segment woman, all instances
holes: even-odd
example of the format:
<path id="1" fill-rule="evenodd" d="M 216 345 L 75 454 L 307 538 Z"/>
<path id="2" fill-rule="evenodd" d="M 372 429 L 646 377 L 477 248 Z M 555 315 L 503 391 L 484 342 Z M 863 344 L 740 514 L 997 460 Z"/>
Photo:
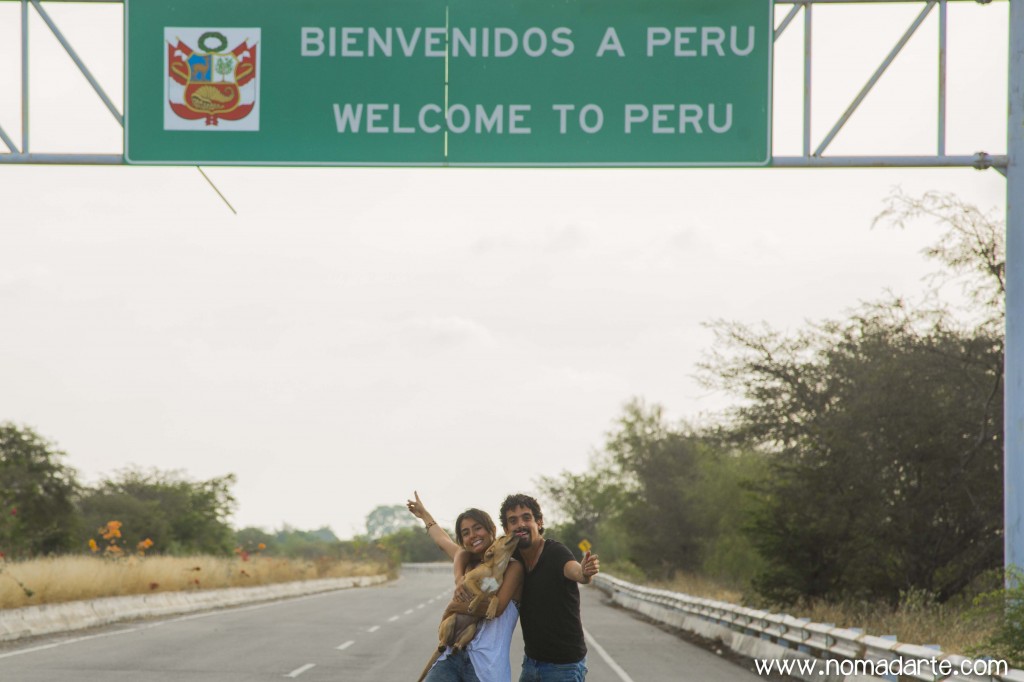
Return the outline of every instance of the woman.
<path id="1" fill-rule="evenodd" d="M 514 558 L 509 564 L 498 592 L 498 609 L 495 619 L 480 621 L 476 635 L 464 651 L 454 651 L 449 647 L 430 670 L 424 682 L 511 682 L 510 643 L 518 618 L 518 603 L 521 596 L 524 572 L 522 564 Z M 418 518 L 424 521 L 428 535 L 454 561 L 454 574 L 457 591 L 466 572 L 479 564 L 486 550 L 496 540 L 496 527 L 488 514 L 478 509 L 468 509 L 458 516 L 456 523 L 458 544 L 452 541 L 446 532 L 438 526 L 414 491 L 415 500 L 407 500 L 407 508 Z"/>

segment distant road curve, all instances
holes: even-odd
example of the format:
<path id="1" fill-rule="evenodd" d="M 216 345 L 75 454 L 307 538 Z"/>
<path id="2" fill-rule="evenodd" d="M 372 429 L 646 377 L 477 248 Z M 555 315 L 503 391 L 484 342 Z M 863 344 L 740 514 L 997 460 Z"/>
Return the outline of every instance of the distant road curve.
<path id="1" fill-rule="evenodd" d="M 451 576 L 444 570 L 406 570 L 398 580 L 379 585 L 189 615 L 108 626 L 80 634 L 69 634 L 6 644 L 0 647 L 0 679 L 21 682 L 108 682 L 112 679 L 151 681 L 231 682 L 296 679 L 305 682 L 389 682 L 416 679 L 433 648 L 439 616 L 450 594 Z M 748 682 L 758 679 L 754 674 L 604 603 L 604 595 L 594 587 L 583 588 L 583 616 L 590 650 L 588 682 Z M 522 643 L 518 630 L 513 645 L 513 678 L 519 674 Z"/>

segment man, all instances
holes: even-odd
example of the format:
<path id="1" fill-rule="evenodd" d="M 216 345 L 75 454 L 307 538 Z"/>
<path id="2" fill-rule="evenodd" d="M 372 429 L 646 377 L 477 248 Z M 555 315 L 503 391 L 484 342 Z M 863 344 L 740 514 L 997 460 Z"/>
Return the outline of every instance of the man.
<path id="1" fill-rule="evenodd" d="M 507 496 L 501 507 L 500 518 L 505 533 L 520 537 L 517 550 L 526 571 L 520 608 L 520 617 L 525 645 L 525 652 L 520 682 L 584 682 L 586 675 L 586 649 L 580 612 L 580 599 L 578 584 L 588 584 L 599 571 L 598 556 L 587 551 L 582 562 L 576 561 L 569 549 L 560 542 L 544 539 L 543 516 L 538 501 L 529 495 L 516 494 Z"/>

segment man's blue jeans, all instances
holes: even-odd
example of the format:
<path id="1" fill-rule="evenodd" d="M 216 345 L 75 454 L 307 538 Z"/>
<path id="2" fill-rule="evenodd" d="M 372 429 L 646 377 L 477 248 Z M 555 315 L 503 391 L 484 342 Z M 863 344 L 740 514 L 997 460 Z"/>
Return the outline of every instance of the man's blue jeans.
<path id="1" fill-rule="evenodd" d="M 572 663 L 561 664 L 541 662 L 524 655 L 521 675 L 518 682 L 584 682 L 587 674 L 586 659 Z"/>
<path id="2" fill-rule="evenodd" d="M 465 650 L 451 653 L 443 660 L 437 662 L 431 669 L 423 682 L 479 682 L 468 654 Z"/>

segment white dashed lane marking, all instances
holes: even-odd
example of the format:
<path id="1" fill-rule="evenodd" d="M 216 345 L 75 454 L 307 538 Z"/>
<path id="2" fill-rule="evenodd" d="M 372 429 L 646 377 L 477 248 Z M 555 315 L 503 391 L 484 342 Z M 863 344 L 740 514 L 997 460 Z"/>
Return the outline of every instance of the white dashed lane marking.
<path id="1" fill-rule="evenodd" d="M 373 626 L 368 629 L 369 634 L 375 632 L 380 629 L 381 626 L 377 625 Z"/>
<path id="2" fill-rule="evenodd" d="M 397 616 L 393 616 L 388 619 L 388 622 L 394 622 L 396 621 L 401 617 L 396 615 Z"/>
<path id="3" fill-rule="evenodd" d="M 351 646 L 355 643 L 353 640 L 350 640 L 336 647 L 337 650 L 344 650 Z"/>
<path id="4" fill-rule="evenodd" d="M 287 674 L 283 677 L 290 678 L 296 678 L 298 677 L 307 671 L 315 667 L 315 664 L 309 663 L 298 668 Z"/>

